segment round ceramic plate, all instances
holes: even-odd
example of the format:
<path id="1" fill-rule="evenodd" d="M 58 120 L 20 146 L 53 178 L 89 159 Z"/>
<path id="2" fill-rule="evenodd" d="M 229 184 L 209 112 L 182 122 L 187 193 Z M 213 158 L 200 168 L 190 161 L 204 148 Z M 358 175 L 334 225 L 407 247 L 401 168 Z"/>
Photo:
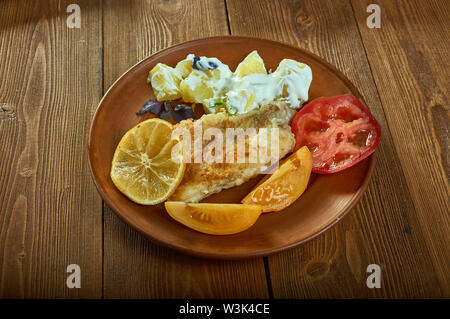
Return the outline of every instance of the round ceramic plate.
<path id="1" fill-rule="evenodd" d="M 361 95 L 348 79 L 335 68 L 320 58 L 302 49 L 270 40 L 236 36 L 225 36 L 201 39 L 182 43 L 161 51 L 136 64 L 116 81 L 101 100 L 92 122 L 89 134 L 88 150 L 90 166 L 94 181 L 101 195 L 109 207 L 113 209 L 120 218 L 143 235 L 161 244 L 185 253 L 209 258 L 234 259 L 267 255 L 298 245 L 322 233 L 342 218 L 357 202 L 367 187 L 375 163 L 374 155 L 341 173 L 329 175 L 312 175 L 310 185 L 302 196 L 293 204 L 281 212 L 263 214 L 253 226 L 245 231 L 234 235 L 218 236 L 204 234 L 191 229 L 172 219 L 166 212 L 163 205 L 143 206 L 136 204 L 120 193 L 111 180 L 110 175 L 111 162 L 115 149 L 123 134 L 144 119 L 135 114 L 145 102 L 154 97 L 151 87 L 146 81 L 149 72 L 159 61 L 173 67 L 190 53 L 202 56 L 216 57 L 233 70 L 252 50 L 257 50 L 264 61 L 267 69 L 275 70 L 283 57 L 307 63 L 312 69 L 313 79 L 309 92 L 310 100 L 323 96 L 332 96 L 350 93 L 360 99 Z M 238 203 L 249 192 L 262 176 L 243 184 L 206 198 L 203 202 Z"/>

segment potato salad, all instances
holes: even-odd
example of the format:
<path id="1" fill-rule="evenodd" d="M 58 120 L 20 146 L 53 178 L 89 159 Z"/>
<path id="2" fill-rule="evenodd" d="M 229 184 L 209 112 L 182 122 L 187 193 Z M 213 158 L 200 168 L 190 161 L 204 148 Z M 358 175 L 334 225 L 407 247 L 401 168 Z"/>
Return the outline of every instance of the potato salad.
<path id="1" fill-rule="evenodd" d="M 308 92 L 312 79 L 312 73 L 309 65 L 290 59 L 283 59 L 274 72 L 267 71 L 263 60 L 256 50 L 248 54 L 233 73 L 226 64 L 214 57 L 207 57 L 190 54 L 173 68 L 160 62 L 149 72 L 148 81 L 152 86 L 157 100 L 160 102 L 180 99 L 187 103 L 197 103 L 202 104 L 206 113 L 215 113 L 225 110 L 229 115 L 243 114 L 255 109 L 259 109 L 263 105 L 276 101 L 283 101 L 296 110 L 301 107 L 304 102 L 308 100 Z"/>

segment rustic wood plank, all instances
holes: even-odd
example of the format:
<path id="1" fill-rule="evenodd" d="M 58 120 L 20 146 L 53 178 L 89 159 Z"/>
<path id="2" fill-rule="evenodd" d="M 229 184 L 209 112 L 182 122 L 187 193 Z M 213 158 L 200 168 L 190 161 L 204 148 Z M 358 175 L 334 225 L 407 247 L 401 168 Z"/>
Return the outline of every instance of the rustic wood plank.
<path id="1" fill-rule="evenodd" d="M 430 254 L 430 261 L 438 277 L 441 288 L 450 296 L 450 278 L 449 274 L 450 252 L 446 247 L 450 239 L 450 189 L 449 185 L 450 171 L 449 153 L 450 147 L 449 133 L 450 125 L 449 94 L 449 65 L 450 40 L 448 23 L 450 19 L 450 7 L 448 1 L 378 1 L 381 11 L 381 29 L 370 29 L 366 27 L 367 16 L 364 12 L 370 1 L 351 1 L 354 9 L 375 81 L 398 154 L 416 210 L 419 226 L 423 233 L 423 240 Z"/>
<path id="2" fill-rule="evenodd" d="M 0 250 L 0 297 L 31 298 L 76 297 L 101 297 L 102 287 L 102 202 L 95 190 L 88 168 L 85 142 L 91 118 L 99 99 L 98 51 L 101 16 L 98 1 L 78 1 L 82 11 L 82 29 L 69 29 L 66 24 L 67 15 L 66 8 L 72 1 L 42 3 L 37 1 L 0 1 L 0 150 Z M 68 289 L 66 285 L 68 264 L 78 264 L 81 268 L 81 289 Z"/>
<path id="3" fill-rule="evenodd" d="M 248 261 L 230 262 L 212 261 L 184 256 L 151 243 L 125 225 L 113 214 L 109 208 L 105 207 L 104 224 L 104 297 L 109 298 L 132 297 L 141 298 L 177 298 L 264 297 L 268 297 L 263 258 Z M 224 1 L 197 0 L 188 2 L 180 1 L 157 1 L 137 2 L 107 1 L 104 7 L 104 79 L 105 89 L 109 87 L 117 77 L 138 61 L 159 50 L 179 42 L 207 36 L 228 34 Z"/>
<path id="4" fill-rule="evenodd" d="M 377 155 L 377 164 L 370 186 L 358 205 L 339 224 L 305 245 L 268 258 L 274 298 L 333 297 L 441 297 L 449 292 L 440 283 L 438 271 L 431 262 L 432 254 L 423 239 L 427 233 L 418 217 L 401 165 L 371 72 L 350 3 L 346 1 L 249 1 L 227 0 L 231 33 L 249 35 L 274 39 L 293 44 L 313 52 L 327 60 L 341 70 L 359 89 L 382 128 L 383 136 Z M 369 289 L 366 285 L 366 266 L 374 262 L 382 267 L 382 289 Z"/>

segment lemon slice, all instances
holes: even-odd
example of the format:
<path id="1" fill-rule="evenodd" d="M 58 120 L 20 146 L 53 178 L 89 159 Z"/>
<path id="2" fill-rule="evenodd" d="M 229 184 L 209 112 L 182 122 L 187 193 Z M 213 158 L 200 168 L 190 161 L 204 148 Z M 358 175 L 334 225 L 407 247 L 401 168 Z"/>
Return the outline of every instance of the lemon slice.
<path id="1" fill-rule="evenodd" d="M 171 217 L 188 227 L 203 233 L 218 235 L 228 235 L 244 231 L 253 225 L 262 213 L 262 207 L 258 205 L 203 203 L 189 203 L 173 201 L 167 201 L 165 204 L 166 209 Z"/>
<path id="2" fill-rule="evenodd" d="M 117 147 L 112 161 L 112 165 L 110 175 L 113 182 L 118 189 L 131 200 L 137 203 L 145 205 L 153 205 L 161 202 L 168 198 L 175 190 L 183 178 L 185 167 L 183 160 L 182 144 L 179 140 L 171 139 L 173 126 L 168 122 L 157 118 L 153 118 L 140 123 L 128 131 L 122 138 Z M 174 147 L 179 144 L 175 150 Z"/>

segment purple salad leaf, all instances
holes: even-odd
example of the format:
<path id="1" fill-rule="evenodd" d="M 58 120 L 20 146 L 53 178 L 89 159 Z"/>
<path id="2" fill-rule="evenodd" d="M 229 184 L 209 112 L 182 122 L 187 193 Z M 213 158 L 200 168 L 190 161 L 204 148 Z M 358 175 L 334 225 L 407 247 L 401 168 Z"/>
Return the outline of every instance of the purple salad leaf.
<path id="1" fill-rule="evenodd" d="M 137 115 L 142 115 L 147 113 L 160 114 L 162 106 L 162 103 L 161 103 L 156 100 L 150 100 L 146 102 L 142 107 L 136 114 Z"/>
<path id="2" fill-rule="evenodd" d="M 163 104 L 164 110 L 167 112 L 171 111 L 172 105 L 172 101 L 168 100 L 166 101 L 164 101 Z"/>
<path id="3" fill-rule="evenodd" d="M 177 122 L 191 118 L 194 118 L 194 113 L 191 107 L 188 106 L 183 104 L 179 104 L 175 106 L 173 112 L 173 119 Z"/>
<path id="4" fill-rule="evenodd" d="M 164 120 L 169 121 L 171 117 L 171 112 L 169 111 L 164 111 L 160 113 L 160 118 Z"/>
<path id="5" fill-rule="evenodd" d="M 163 104 L 163 109 L 160 114 L 160 118 L 165 120 L 168 121 L 170 120 L 171 116 L 171 101 L 165 101 Z"/>

